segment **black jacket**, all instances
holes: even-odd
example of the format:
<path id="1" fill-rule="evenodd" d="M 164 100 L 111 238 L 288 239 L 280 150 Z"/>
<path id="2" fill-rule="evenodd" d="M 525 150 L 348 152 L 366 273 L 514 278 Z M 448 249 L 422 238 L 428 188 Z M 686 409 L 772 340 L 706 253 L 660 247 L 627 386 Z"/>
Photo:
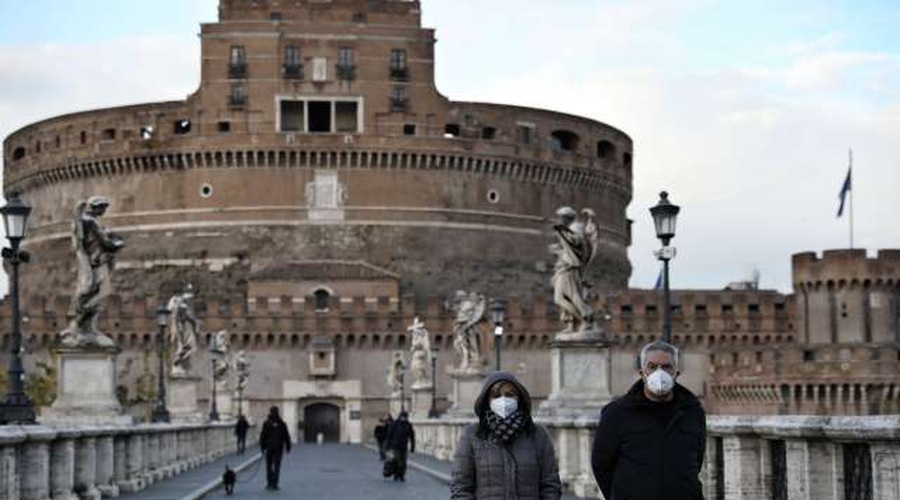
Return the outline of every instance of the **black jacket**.
<path id="1" fill-rule="evenodd" d="M 665 424 L 652 412 L 653 404 L 643 395 L 644 385 L 642 380 L 634 384 L 626 395 L 608 404 L 602 411 L 592 449 L 592 470 L 604 497 L 609 500 L 701 500 L 703 496 L 699 475 L 704 458 L 706 433 L 705 412 L 697 399 L 689 390 L 678 384 L 674 388 L 674 416 Z"/>
<path id="2" fill-rule="evenodd" d="M 288 429 L 284 421 L 280 419 L 267 418 L 267 420 L 263 423 L 259 441 L 260 446 L 263 451 L 269 451 L 269 450 L 281 452 L 283 449 L 290 452 L 291 448 L 291 441 Z"/>
<path id="3" fill-rule="evenodd" d="M 409 451 L 415 452 L 415 433 L 410 421 L 403 419 L 396 419 L 388 428 L 385 437 L 384 445 L 386 449 L 397 450 L 406 450 L 409 442 Z"/>
<path id="4" fill-rule="evenodd" d="M 247 433 L 250 426 L 248 421 L 244 417 L 240 417 L 237 421 L 235 425 L 235 432 L 236 436 L 241 437 L 245 437 Z"/>

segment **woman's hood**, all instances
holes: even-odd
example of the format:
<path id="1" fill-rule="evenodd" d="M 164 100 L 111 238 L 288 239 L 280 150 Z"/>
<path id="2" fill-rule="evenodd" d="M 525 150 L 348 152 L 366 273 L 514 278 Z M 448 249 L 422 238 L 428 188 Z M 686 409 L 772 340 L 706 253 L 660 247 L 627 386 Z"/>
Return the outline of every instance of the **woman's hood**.
<path id="1" fill-rule="evenodd" d="M 519 402 L 519 411 L 525 415 L 531 416 L 531 397 L 527 390 L 512 373 L 501 371 L 490 374 L 484 381 L 481 391 L 475 401 L 474 408 L 476 415 L 482 419 L 489 409 L 490 402 L 489 391 L 492 386 L 498 382 L 505 381 L 510 383 L 515 386 L 520 395 Z"/>

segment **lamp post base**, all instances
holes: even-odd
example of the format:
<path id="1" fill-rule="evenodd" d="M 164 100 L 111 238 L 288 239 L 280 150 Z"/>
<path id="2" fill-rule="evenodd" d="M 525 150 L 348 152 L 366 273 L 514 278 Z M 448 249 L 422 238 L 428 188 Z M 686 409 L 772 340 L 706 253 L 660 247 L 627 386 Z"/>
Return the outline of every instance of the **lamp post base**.
<path id="1" fill-rule="evenodd" d="M 151 415 L 151 423 L 171 423 L 171 415 L 165 407 L 157 406 L 153 411 Z"/>
<path id="2" fill-rule="evenodd" d="M 36 416 L 31 402 L 25 398 L 25 401 L 10 401 L 8 400 L 0 405 L 0 425 L 36 425 Z"/>

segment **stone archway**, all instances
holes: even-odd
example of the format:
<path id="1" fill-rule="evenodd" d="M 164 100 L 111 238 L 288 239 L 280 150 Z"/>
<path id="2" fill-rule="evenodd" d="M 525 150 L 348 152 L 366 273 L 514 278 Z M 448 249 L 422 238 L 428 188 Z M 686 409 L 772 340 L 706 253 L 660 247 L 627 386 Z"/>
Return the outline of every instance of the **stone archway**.
<path id="1" fill-rule="evenodd" d="M 326 403 L 314 403 L 307 405 L 304 409 L 304 442 L 316 442 L 318 433 L 322 434 L 325 442 L 332 443 L 336 443 L 340 441 L 340 408 L 334 404 Z"/>

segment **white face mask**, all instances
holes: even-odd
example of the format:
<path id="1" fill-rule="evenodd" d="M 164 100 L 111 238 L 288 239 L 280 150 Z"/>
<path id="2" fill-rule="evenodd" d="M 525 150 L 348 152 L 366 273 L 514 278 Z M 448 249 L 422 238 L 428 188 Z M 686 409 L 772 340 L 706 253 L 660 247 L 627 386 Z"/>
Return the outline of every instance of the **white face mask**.
<path id="1" fill-rule="evenodd" d="M 516 412 L 518 408 L 518 402 L 516 398 L 506 397 L 504 396 L 490 400 L 490 408 L 495 414 L 504 419 Z"/>
<path id="2" fill-rule="evenodd" d="M 674 378 L 666 371 L 660 368 L 655 371 L 646 378 L 646 386 L 650 392 L 658 396 L 662 396 L 671 392 L 674 386 Z"/>

